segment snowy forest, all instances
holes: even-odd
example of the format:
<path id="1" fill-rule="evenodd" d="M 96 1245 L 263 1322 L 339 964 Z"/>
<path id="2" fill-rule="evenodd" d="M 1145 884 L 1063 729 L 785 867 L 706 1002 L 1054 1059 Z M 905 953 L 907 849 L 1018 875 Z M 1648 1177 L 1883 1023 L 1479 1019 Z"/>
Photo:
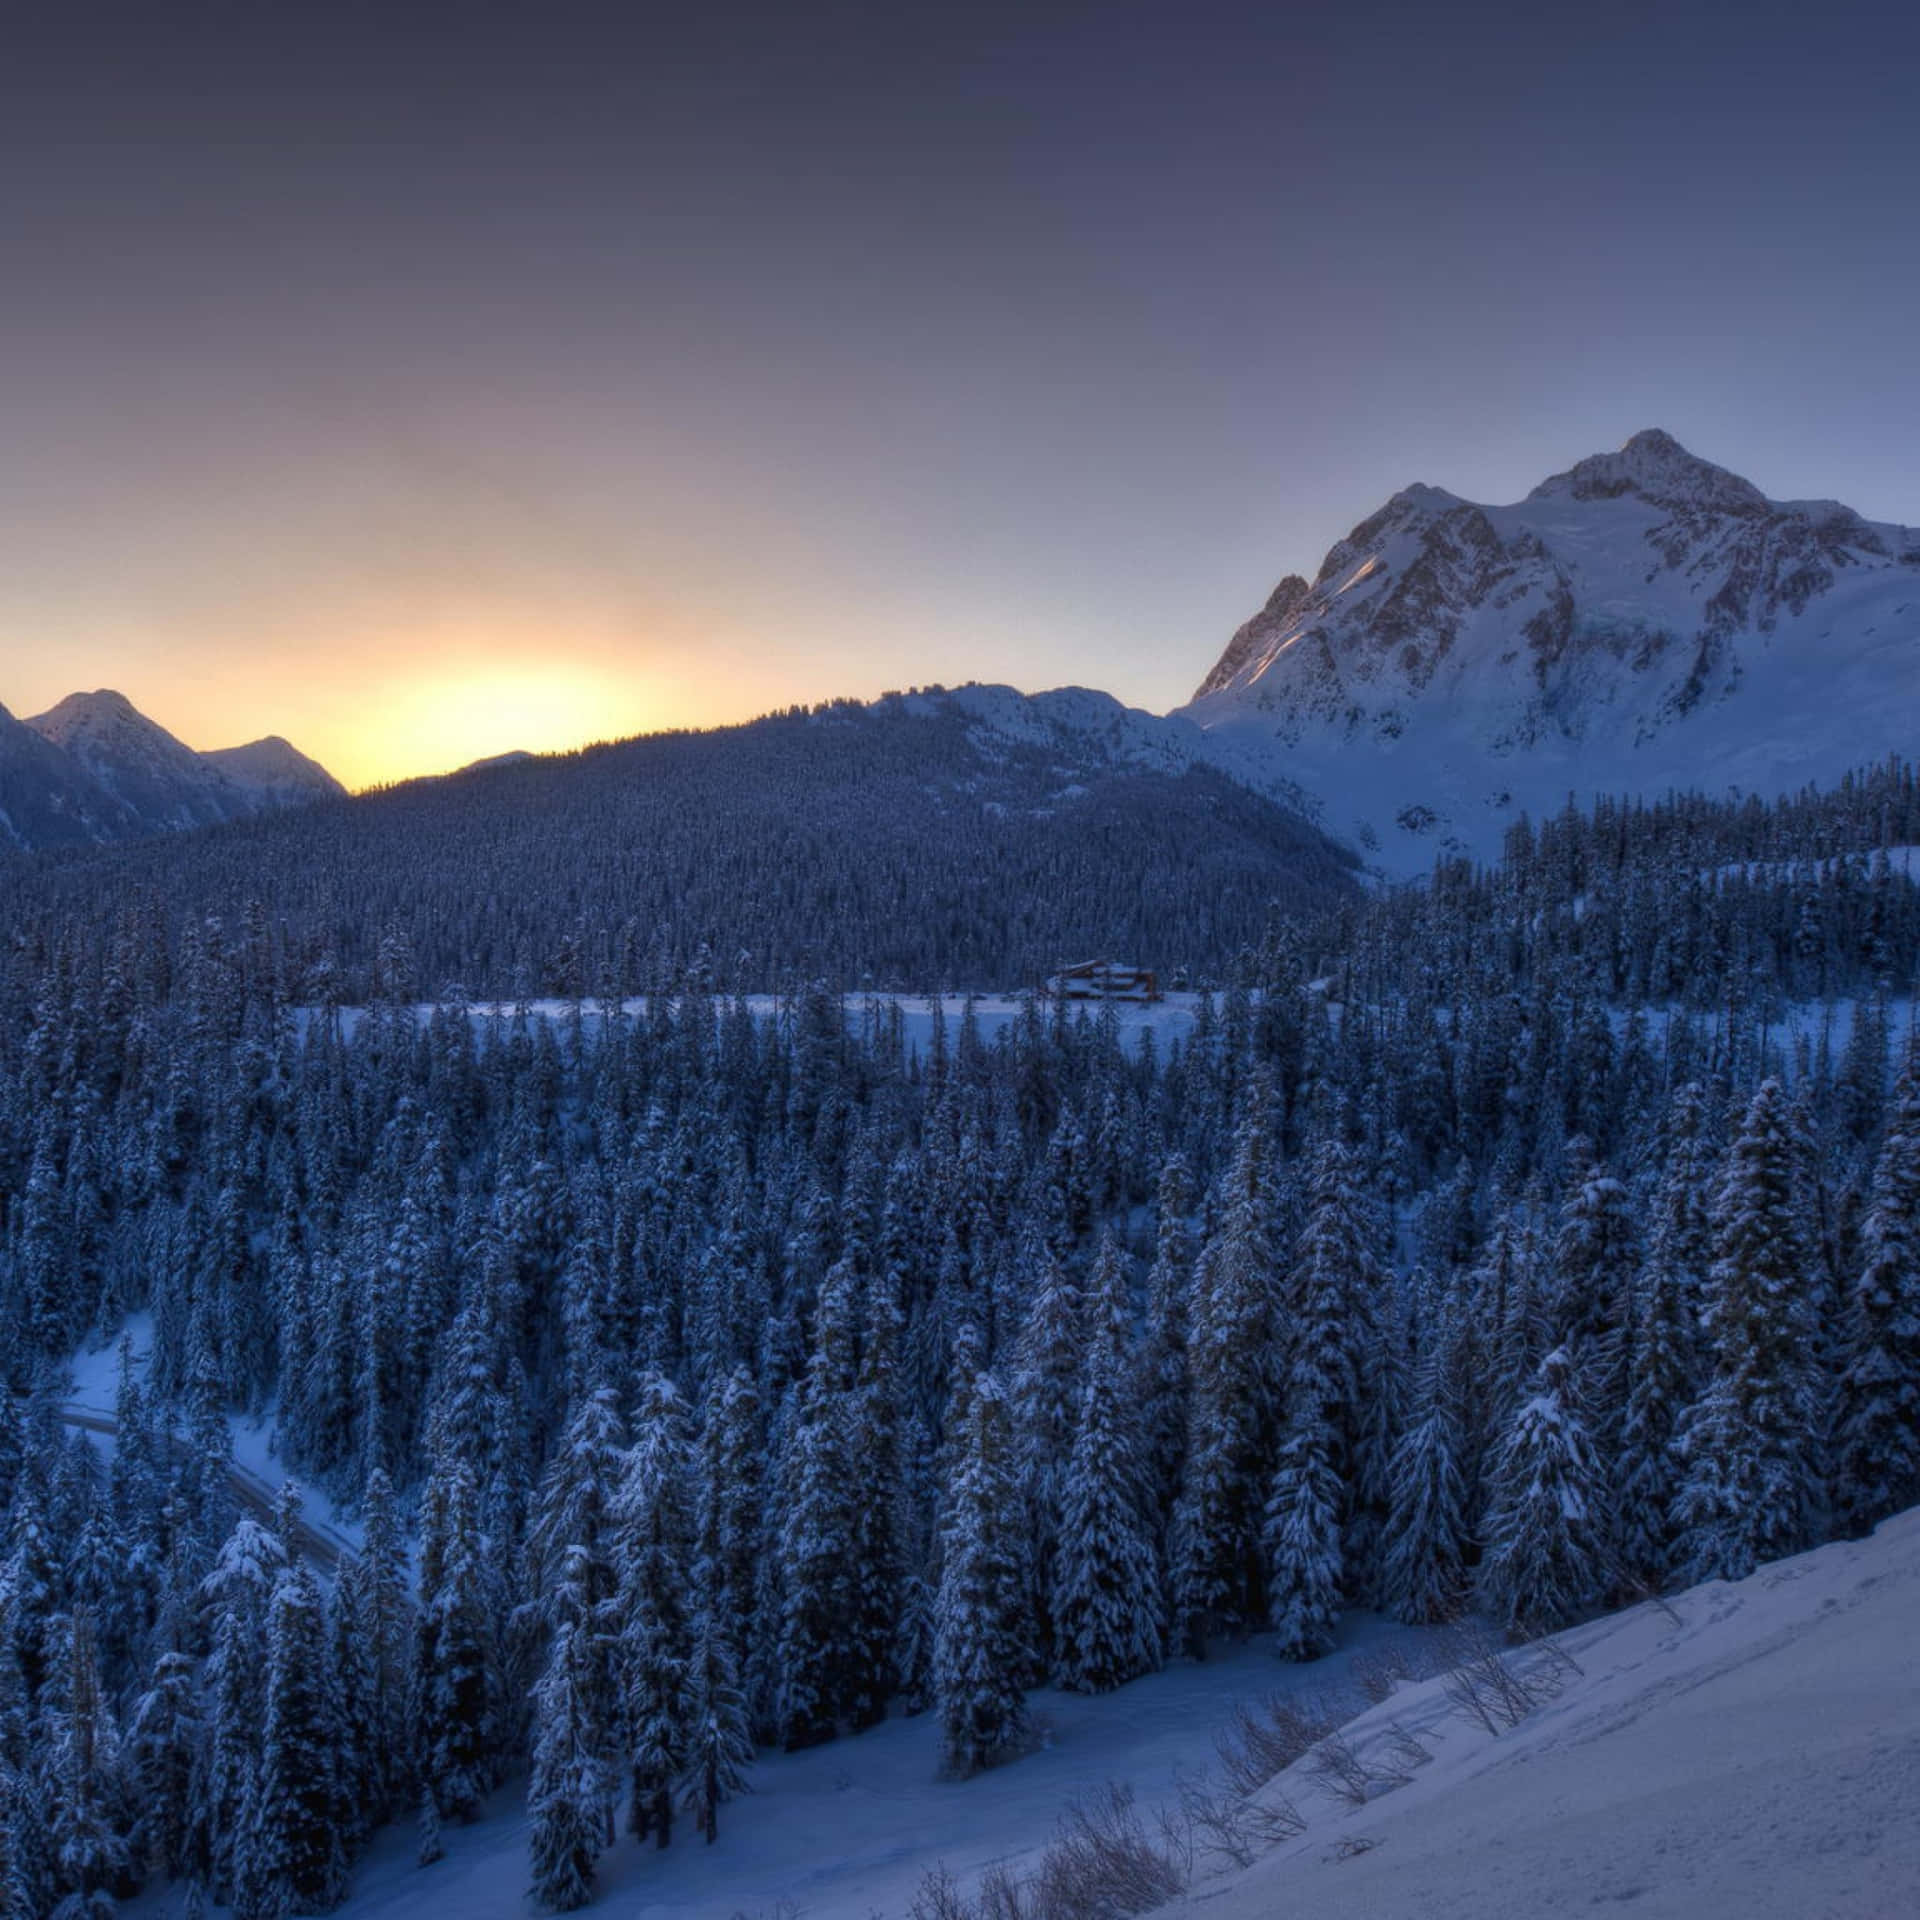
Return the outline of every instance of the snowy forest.
<path id="1" fill-rule="evenodd" d="M 394 908 L 391 882 L 330 892 L 324 916 L 225 894 L 244 835 L 297 847 L 287 822 L 179 842 L 166 886 L 137 886 L 138 859 L 41 863 L 0 877 L 0 1487 L 0 1897 L 9 1920 L 95 1915 L 157 1881 L 252 1920 L 336 1906 L 374 1829 L 413 1822 L 426 1892 L 444 1832 L 506 1787 L 531 1810 L 527 1886 L 552 1910 L 583 1906 L 617 1825 L 662 1848 L 727 1843 L 759 1750 L 855 1739 L 891 1714 L 934 1714 L 956 1779 L 1018 1757 L 1033 1685 L 1104 1691 L 1258 1629 L 1292 1660 L 1322 1655 L 1349 1606 L 1432 1623 L 1474 1608 L 1518 1635 L 1862 1530 L 1920 1497 L 1920 1061 L 1910 991 L 1920 960 L 1920 789 L 1900 766 L 1779 805 L 1607 805 L 1514 830 L 1499 866 L 1443 862 L 1421 887 L 1138 922 L 1140 962 L 1188 972 L 1201 996 L 1184 1039 L 1124 1044 L 1115 1012 L 1035 998 L 990 1034 L 965 1006 L 911 1047 L 901 1002 L 859 992 L 860 953 L 758 1012 L 698 956 L 741 951 L 734 923 L 599 921 L 581 884 L 515 935 L 520 990 L 561 989 L 559 1009 L 470 1004 L 482 968 Z M 68 1418 L 68 1366 L 142 1325 L 143 1364 L 127 1348 L 110 1436 Z M 273 1412 L 286 1488 L 263 1513 L 233 1473 L 235 1417 Z M 359 1551 L 317 1553 L 297 1486 L 359 1521 Z M 1018 985 L 1028 954 L 979 954 L 981 989 Z M 799 866 L 785 884 L 813 899 L 848 875 Z"/>

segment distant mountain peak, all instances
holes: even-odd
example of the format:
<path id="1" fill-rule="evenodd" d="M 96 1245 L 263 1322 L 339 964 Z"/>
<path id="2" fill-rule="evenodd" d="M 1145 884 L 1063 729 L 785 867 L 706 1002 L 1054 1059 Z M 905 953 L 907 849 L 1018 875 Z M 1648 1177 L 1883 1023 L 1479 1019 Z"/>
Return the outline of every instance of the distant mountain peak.
<path id="1" fill-rule="evenodd" d="M 1 806 L 0 842 L 33 847 L 119 840 L 149 833 L 210 825 L 344 791 L 331 775 L 278 736 L 209 754 L 196 752 L 146 715 L 116 688 L 72 693 L 45 712 L 17 723 L 0 711 L 0 788 L 12 797 Z"/>

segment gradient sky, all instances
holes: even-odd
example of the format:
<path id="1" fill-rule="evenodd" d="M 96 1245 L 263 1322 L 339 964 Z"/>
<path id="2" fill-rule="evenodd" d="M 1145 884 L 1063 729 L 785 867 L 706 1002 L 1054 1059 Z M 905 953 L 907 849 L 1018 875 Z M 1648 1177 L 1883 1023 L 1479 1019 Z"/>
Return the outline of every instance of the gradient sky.
<path id="1" fill-rule="evenodd" d="M 112 685 L 199 747 L 281 731 L 358 785 L 466 760 L 940 679 L 1093 684 L 1159 710 L 1185 699 L 1240 619 L 1399 486 L 1418 478 L 1496 500 L 1652 424 L 1782 496 L 1839 496 L 1874 517 L 1920 523 L 1920 22 L 1911 6 L 1100 6 L 198 5 L 86 5 L 13 9 L 0 77 L 0 702 L 31 714 L 78 686 Z"/>

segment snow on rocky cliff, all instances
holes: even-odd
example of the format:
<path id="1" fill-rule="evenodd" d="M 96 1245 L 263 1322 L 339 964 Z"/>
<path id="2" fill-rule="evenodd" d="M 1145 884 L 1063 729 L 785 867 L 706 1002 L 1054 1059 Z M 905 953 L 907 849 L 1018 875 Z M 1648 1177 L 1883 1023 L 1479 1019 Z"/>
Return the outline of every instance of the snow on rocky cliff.
<path id="1" fill-rule="evenodd" d="M 1280 769 L 1320 804 L 1322 824 L 1388 872 L 1422 871 L 1443 848 L 1492 855 L 1514 818 L 1555 812 L 1570 794 L 1661 793 L 1673 787 L 1777 794 L 1911 748 L 1920 731 L 1920 531 L 1871 521 L 1832 501 L 1771 501 L 1745 480 L 1694 456 L 1664 432 L 1648 431 L 1547 481 L 1514 506 L 1483 506 L 1429 485 L 1407 487 L 1330 551 L 1313 583 L 1291 575 L 1234 638 L 1183 714 L 1205 730 L 1222 759 L 1278 746 Z"/>

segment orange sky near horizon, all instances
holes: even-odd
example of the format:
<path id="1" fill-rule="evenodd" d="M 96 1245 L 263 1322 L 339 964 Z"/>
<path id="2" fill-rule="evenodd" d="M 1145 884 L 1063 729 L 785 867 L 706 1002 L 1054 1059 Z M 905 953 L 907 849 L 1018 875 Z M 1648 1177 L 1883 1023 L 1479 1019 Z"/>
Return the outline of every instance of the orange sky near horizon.
<path id="1" fill-rule="evenodd" d="M 417 613 L 401 622 L 344 620 L 327 632 L 281 631 L 265 642 L 202 636 L 189 643 L 157 635 L 98 636 L 86 647 L 39 648 L 13 659 L 0 641 L 0 702 L 18 718 L 42 712 L 70 693 L 109 686 L 186 744 L 202 752 L 278 733 L 354 790 L 447 771 L 508 751 L 557 752 L 654 730 L 729 724 L 795 702 L 881 689 L 822 685 L 809 660 L 753 661 L 747 644 L 728 635 L 659 628 L 643 636 L 575 613 L 571 625 L 524 610 L 487 617 L 475 610 Z"/>

